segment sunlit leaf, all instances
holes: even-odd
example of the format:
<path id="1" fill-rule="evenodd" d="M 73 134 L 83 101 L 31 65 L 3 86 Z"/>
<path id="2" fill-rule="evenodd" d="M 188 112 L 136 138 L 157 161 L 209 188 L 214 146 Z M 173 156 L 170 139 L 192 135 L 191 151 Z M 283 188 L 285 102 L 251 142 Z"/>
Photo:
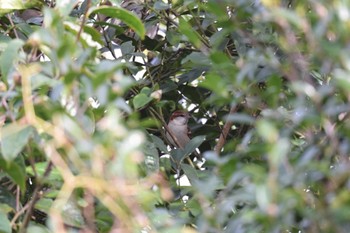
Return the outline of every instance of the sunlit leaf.
<path id="1" fill-rule="evenodd" d="M 0 3 L 0 16 L 13 11 L 14 10 L 19 10 L 31 8 L 37 6 L 35 7 L 39 7 L 43 5 L 43 0 L 24 0 L 26 1 L 18 0 L 1 0 Z"/>
<path id="2" fill-rule="evenodd" d="M 138 109 L 144 106 L 153 100 L 154 99 L 150 97 L 143 93 L 141 93 L 137 95 L 133 98 L 133 104 L 135 109 Z"/>
<path id="3" fill-rule="evenodd" d="M 52 167 L 49 174 L 45 179 L 48 182 L 54 182 L 61 181 L 63 180 L 61 175 L 57 169 L 56 167 Z M 35 163 L 35 169 L 36 173 L 39 177 L 43 177 L 48 165 L 48 162 L 39 162 Z M 27 166 L 26 169 L 26 171 L 29 175 L 34 176 L 35 174 L 33 170 L 32 166 Z"/>
<path id="4" fill-rule="evenodd" d="M 100 7 L 93 9 L 89 14 L 93 13 L 97 14 L 98 13 L 107 16 L 119 19 L 121 20 L 137 33 L 141 38 L 142 39 L 144 39 L 145 35 L 145 30 L 144 26 L 139 18 L 134 14 L 122 8 L 117 7 L 105 6 L 100 6 Z"/>
<path id="5" fill-rule="evenodd" d="M 181 18 L 180 17 L 179 27 L 180 33 L 181 31 L 196 48 L 200 48 L 202 46 L 202 42 L 201 41 L 200 36 L 191 26 L 185 19 Z"/>

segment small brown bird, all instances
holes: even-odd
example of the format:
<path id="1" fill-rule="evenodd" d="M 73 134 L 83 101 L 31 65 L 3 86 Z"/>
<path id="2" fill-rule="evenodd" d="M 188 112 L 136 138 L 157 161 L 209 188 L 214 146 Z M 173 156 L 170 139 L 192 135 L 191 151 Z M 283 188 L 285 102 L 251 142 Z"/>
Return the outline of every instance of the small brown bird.
<path id="1" fill-rule="evenodd" d="M 171 137 L 168 131 L 167 133 L 166 131 L 166 136 L 169 141 L 173 146 L 178 147 L 183 149 L 190 140 L 190 131 L 188 125 L 188 121 L 190 117 L 189 113 L 185 111 L 181 110 L 176 110 L 178 111 L 173 112 L 169 120 L 168 125 L 169 130 L 171 134 L 174 137 Z M 177 145 L 172 138 L 175 137 L 175 142 L 176 140 L 179 145 Z"/>

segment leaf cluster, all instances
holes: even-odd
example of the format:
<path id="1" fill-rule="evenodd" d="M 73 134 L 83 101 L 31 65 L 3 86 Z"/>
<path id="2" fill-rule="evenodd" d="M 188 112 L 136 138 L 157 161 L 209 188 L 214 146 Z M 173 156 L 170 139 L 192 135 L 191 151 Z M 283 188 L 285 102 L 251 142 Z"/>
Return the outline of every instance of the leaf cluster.
<path id="1" fill-rule="evenodd" d="M 345 1 L 304 1 L 282 0 L 268 1 L 130 0 L 39 1 L 1 0 L 0 8 L 0 232 L 280 232 L 346 232 L 349 228 L 350 190 L 350 152 L 349 95 L 350 90 L 349 45 L 350 5 Z M 193 139 L 183 148 L 171 148 L 166 139 L 166 125 L 171 113 L 180 108 L 192 114 L 189 123 Z"/>

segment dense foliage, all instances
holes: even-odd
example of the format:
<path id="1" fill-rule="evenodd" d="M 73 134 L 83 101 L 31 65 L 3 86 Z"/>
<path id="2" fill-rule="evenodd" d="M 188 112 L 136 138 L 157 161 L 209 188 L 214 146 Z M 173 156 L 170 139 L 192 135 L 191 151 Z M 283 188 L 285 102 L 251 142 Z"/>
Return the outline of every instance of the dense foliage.
<path id="1" fill-rule="evenodd" d="M 350 227 L 350 119 L 350 5 L 349 1 L 285 0 L 153 0 L 123 0 L 44 1 L 0 0 L 0 128 L 1 143 L 0 158 L 0 232 L 202 232 L 347 232 Z M 186 109 L 192 116 L 189 122 L 193 138 L 183 150 L 170 147 L 164 136 L 169 115 L 176 109 Z M 205 159 L 204 163 L 191 155 L 197 147 Z"/>

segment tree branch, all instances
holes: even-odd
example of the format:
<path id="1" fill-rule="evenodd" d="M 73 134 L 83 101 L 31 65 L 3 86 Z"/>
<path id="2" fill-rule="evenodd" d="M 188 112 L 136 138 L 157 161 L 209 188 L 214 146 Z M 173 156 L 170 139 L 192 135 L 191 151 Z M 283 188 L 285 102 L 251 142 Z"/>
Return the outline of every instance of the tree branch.
<path id="1" fill-rule="evenodd" d="M 225 144 L 226 140 L 226 138 L 233 124 L 233 122 L 229 121 L 227 121 L 224 126 L 222 130 L 218 141 L 216 146 L 215 147 L 215 153 L 216 151 L 217 155 L 220 155 L 220 153 L 222 149 Z M 232 114 L 236 112 L 237 110 L 237 106 L 235 105 L 230 109 L 230 113 L 228 114 Z"/>

